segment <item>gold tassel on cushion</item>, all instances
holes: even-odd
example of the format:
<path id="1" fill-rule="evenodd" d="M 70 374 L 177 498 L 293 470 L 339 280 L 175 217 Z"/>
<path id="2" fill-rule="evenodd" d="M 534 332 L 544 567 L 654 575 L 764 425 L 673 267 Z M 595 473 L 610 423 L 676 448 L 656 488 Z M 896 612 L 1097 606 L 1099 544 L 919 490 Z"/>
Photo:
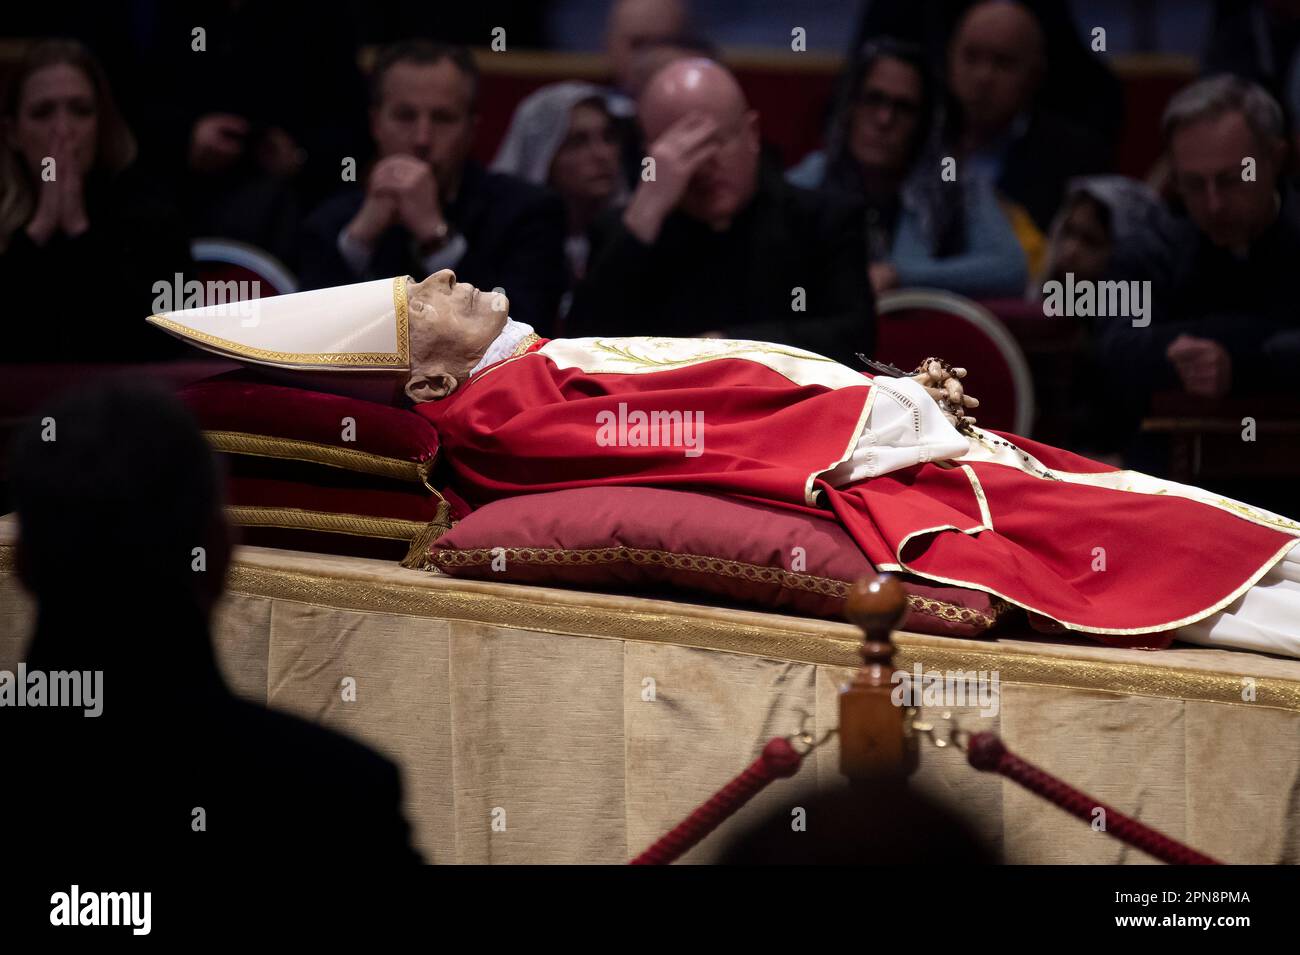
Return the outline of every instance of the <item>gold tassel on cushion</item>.
<path id="1" fill-rule="evenodd" d="M 449 504 L 444 498 L 437 506 L 435 518 L 422 528 L 411 541 L 407 554 L 400 563 L 403 568 L 424 570 L 429 568 L 428 553 L 431 544 L 452 527 Z"/>

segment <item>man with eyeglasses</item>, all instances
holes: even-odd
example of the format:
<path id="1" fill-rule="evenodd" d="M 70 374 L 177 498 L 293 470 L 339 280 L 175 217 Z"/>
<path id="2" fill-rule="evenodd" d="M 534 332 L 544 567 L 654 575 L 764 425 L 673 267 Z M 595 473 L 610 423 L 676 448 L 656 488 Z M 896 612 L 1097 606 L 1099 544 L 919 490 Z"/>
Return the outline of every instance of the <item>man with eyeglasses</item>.
<path id="1" fill-rule="evenodd" d="M 638 102 L 638 116 L 650 146 L 628 206 L 605 217 L 593 231 L 591 263 L 586 281 L 579 288 L 564 332 L 569 336 L 610 335 L 708 336 L 786 343 L 854 365 L 856 352 L 870 353 L 874 344 L 873 297 L 863 264 L 866 258 L 862 205 L 790 186 L 761 156 L 757 111 L 751 110 L 734 76 L 714 61 L 696 58 L 670 63 L 651 78 Z"/>
<path id="2" fill-rule="evenodd" d="M 1300 309 L 1297 305 L 1295 273 L 1300 259 L 1300 198 L 1283 176 L 1286 152 L 1284 118 L 1279 104 L 1260 86 L 1226 74 L 1198 81 L 1175 95 L 1165 110 L 1162 129 L 1171 181 L 1180 209 L 1167 211 L 1114 255 L 1113 279 L 1151 282 L 1149 323 L 1140 327 L 1120 318 L 1098 322 L 1098 358 L 1112 380 L 1109 389 L 1129 420 L 1115 419 L 1117 432 L 1131 440 L 1153 392 L 1175 390 L 1207 400 L 1259 391 L 1284 392 L 1300 372 Z M 1134 466 L 1152 469 L 1161 465 L 1144 457 L 1163 453 L 1138 435 L 1129 452 Z"/>
<path id="3" fill-rule="evenodd" d="M 1282 109 L 1262 87 L 1227 74 L 1199 81 L 1173 97 L 1161 122 L 1172 185 L 1187 215 L 1167 215 L 1119 256 L 1119 278 L 1152 281 L 1153 314 L 1148 328 L 1116 320 L 1099 328 L 1107 363 L 1127 379 L 1142 382 L 1145 390 L 1179 388 L 1191 395 L 1215 399 L 1265 381 L 1279 387 L 1300 369 L 1300 311 L 1296 306 L 1295 271 L 1300 258 L 1300 201 L 1282 177 L 1286 151 Z"/>

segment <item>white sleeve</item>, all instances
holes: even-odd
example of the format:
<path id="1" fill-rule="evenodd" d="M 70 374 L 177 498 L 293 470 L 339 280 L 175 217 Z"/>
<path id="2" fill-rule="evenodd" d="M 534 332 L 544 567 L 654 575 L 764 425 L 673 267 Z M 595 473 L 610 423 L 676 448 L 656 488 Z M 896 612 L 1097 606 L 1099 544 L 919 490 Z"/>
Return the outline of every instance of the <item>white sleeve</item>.
<path id="1" fill-rule="evenodd" d="M 900 379 L 877 376 L 872 380 L 875 394 L 865 427 L 849 459 L 822 476 L 831 486 L 838 487 L 925 462 L 946 460 L 960 456 L 969 450 L 969 439 L 959 433 L 944 415 L 938 404 L 919 383 L 909 378 Z"/>

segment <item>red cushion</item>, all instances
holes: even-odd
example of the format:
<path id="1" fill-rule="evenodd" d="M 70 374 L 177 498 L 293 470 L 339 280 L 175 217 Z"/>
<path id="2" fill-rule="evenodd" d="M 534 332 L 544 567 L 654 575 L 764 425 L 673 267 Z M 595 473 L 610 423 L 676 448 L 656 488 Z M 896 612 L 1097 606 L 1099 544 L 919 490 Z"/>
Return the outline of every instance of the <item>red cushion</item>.
<path id="1" fill-rule="evenodd" d="M 578 587 L 586 589 L 671 587 L 785 612 L 840 619 L 849 584 L 875 571 L 845 531 L 829 517 L 707 494 L 652 488 L 620 487 L 575 489 L 509 498 L 481 507 L 431 544 L 424 566 L 456 577 Z M 906 580 L 910 607 L 903 629 L 952 636 L 975 636 L 989 629 L 1009 606 L 983 592 Z M 504 556 L 504 570 L 493 570 L 495 549 L 498 568 Z"/>
<path id="2" fill-rule="evenodd" d="M 441 499 L 424 486 L 312 464 L 236 455 L 223 456 L 227 476 L 225 501 L 228 518 L 241 530 L 240 541 L 254 545 L 403 560 L 409 555 L 423 556 L 433 536 L 442 532 L 464 505 L 456 498 L 456 505 L 440 512 Z"/>
<path id="3" fill-rule="evenodd" d="M 411 411 L 350 397 L 264 382 L 247 371 L 218 376 L 184 388 L 180 394 L 217 450 L 227 453 L 303 461 L 420 484 L 424 482 L 437 457 L 438 436 L 430 421 Z M 347 418 L 355 422 L 344 430 Z"/>

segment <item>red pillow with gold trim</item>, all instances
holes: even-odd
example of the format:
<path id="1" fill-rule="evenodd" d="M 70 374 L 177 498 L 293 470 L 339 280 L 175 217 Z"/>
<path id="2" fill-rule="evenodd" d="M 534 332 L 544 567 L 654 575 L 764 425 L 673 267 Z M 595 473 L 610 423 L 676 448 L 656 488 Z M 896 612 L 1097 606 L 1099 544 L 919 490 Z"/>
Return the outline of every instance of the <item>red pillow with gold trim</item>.
<path id="1" fill-rule="evenodd" d="M 411 411 L 365 400 L 266 382 L 254 371 L 239 371 L 198 382 L 180 392 L 227 471 L 227 513 L 246 543 L 395 559 L 420 558 L 432 539 L 469 511 L 454 493 L 439 491 L 433 472 L 438 459 L 438 436 L 430 422 Z"/>
<path id="2" fill-rule="evenodd" d="M 422 486 L 331 468 L 238 455 L 222 455 L 226 476 L 226 515 L 239 529 L 239 541 L 247 544 L 403 561 L 420 559 L 436 537 L 451 526 L 450 501 Z"/>
<path id="3" fill-rule="evenodd" d="M 638 487 L 602 487 L 541 493 L 496 501 L 478 509 L 432 543 L 420 567 L 456 577 L 596 589 L 689 591 L 773 610 L 840 620 L 849 585 L 874 569 L 848 535 L 833 519 L 811 508 L 789 509 L 696 492 Z M 977 636 L 992 628 L 1012 606 L 997 598 L 971 589 L 931 584 L 903 577 L 909 593 L 909 612 L 902 629 L 951 636 Z"/>
<path id="4" fill-rule="evenodd" d="M 239 371 L 193 384 L 179 392 L 216 451 L 312 463 L 417 484 L 425 484 L 436 461 L 439 447 L 437 432 L 428 420 L 408 410 L 356 398 L 265 382 L 253 372 Z"/>

